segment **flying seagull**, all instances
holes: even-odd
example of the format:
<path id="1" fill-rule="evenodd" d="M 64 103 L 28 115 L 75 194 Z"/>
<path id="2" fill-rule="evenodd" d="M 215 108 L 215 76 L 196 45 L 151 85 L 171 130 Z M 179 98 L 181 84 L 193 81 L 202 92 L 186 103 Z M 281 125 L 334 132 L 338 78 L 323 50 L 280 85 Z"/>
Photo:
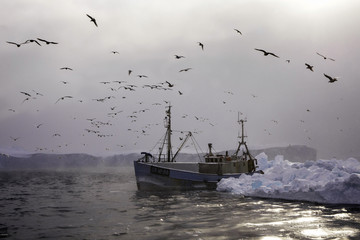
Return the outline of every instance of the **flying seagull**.
<path id="1" fill-rule="evenodd" d="M 148 78 L 148 76 L 144 75 L 136 75 L 140 78 Z"/>
<path id="2" fill-rule="evenodd" d="M 90 21 L 94 23 L 97 28 L 98 26 L 96 22 L 96 19 L 87 14 L 86 14 L 90 19 Z"/>
<path id="3" fill-rule="evenodd" d="M 15 46 L 19 47 L 23 44 L 22 43 L 18 44 L 20 43 L 11 42 L 7 41 L 7 43 L 17 45 Z"/>
<path id="4" fill-rule="evenodd" d="M 176 59 L 185 58 L 184 56 L 178 55 L 174 55 Z"/>
<path id="5" fill-rule="evenodd" d="M 62 70 L 71 70 L 72 71 L 74 69 L 67 67 L 63 67 L 59 69 Z"/>
<path id="6" fill-rule="evenodd" d="M 111 51 L 111 53 L 115 54 L 119 54 L 119 52 L 117 51 Z"/>
<path id="7" fill-rule="evenodd" d="M 338 80 L 337 79 L 337 78 L 329 76 L 330 75 L 326 75 L 324 72 L 324 76 L 329 79 L 329 83 L 333 83 Z"/>
<path id="8" fill-rule="evenodd" d="M 271 52 L 268 52 L 262 49 L 259 49 L 255 48 L 255 50 L 259 51 L 264 53 L 264 57 L 265 56 L 271 55 L 278 58 L 280 57 L 275 54 Z"/>
<path id="9" fill-rule="evenodd" d="M 203 43 L 199 42 L 198 41 L 199 46 L 203 49 L 201 50 L 204 50 L 204 46 Z"/>
<path id="10" fill-rule="evenodd" d="M 192 69 L 193 68 L 184 68 L 186 69 L 182 69 L 178 72 L 186 72 Z"/>
<path id="11" fill-rule="evenodd" d="M 31 91 L 35 92 L 36 95 L 44 96 L 44 95 L 34 90 Z"/>
<path id="12" fill-rule="evenodd" d="M 30 94 L 26 92 L 21 91 L 20 93 L 21 93 L 29 97 L 31 97 L 31 94 Z"/>
<path id="13" fill-rule="evenodd" d="M 38 40 L 46 43 L 47 45 L 52 44 L 59 44 L 57 42 L 49 41 L 43 39 L 37 38 Z"/>
<path id="14" fill-rule="evenodd" d="M 175 85 L 167 81 L 166 82 L 170 88 L 174 86 Z"/>
<path id="15" fill-rule="evenodd" d="M 56 103 L 61 100 L 64 100 L 66 98 L 74 98 L 71 96 L 62 96 L 64 97 L 60 97 L 55 103 Z"/>
<path id="16" fill-rule="evenodd" d="M 241 35 L 242 35 L 241 31 L 237 29 L 234 29 L 235 31 Z"/>
<path id="17" fill-rule="evenodd" d="M 30 97 L 25 98 L 22 102 L 23 103 L 26 101 L 30 100 Z"/>
<path id="18" fill-rule="evenodd" d="M 20 137 L 15 138 L 11 136 L 10 137 L 13 141 L 17 141 L 19 138 Z"/>
<path id="19" fill-rule="evenodd" d="M 313 68 L 314 66 L 309 65 L 311 64 L 305 63 L 306 67 L 306 69 L 308 69 L 313 72 Z"/>
<path id="20" fill-rule="evenodd" d="M 335 59 L 327 57 L 317 52 L 316 51 L 317 55 L 318 55 L 324 58 L 324 60 L 328 59 L 334 61 L 335 61 Z"/>

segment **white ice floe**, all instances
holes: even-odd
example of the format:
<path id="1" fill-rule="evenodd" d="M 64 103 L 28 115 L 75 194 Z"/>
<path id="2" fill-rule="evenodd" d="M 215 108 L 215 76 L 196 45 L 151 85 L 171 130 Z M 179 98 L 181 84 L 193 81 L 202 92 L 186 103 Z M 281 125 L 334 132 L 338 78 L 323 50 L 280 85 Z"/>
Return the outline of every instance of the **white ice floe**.
<path id="1" fill-rule="evenodd" d="M 265 174 L 242 175 L 238 178 L 230 178 L 221 180 L 218 184 L 217 191 L 225 191 L 246 196 L 306 201 L 335 204 L 360 204 L 360 162 L 354 158 L 350 158 L 346 160 L 339 160 L 335 159 L 327 160 L 308 161 L 304 163 L 296 163 L 284 160 L 282 156 L 277 156 L 273 161 L 268 161 L 267 155 L 263 153 L 256 157 L 258 160 L 259 169 L 263 170 Z"/>

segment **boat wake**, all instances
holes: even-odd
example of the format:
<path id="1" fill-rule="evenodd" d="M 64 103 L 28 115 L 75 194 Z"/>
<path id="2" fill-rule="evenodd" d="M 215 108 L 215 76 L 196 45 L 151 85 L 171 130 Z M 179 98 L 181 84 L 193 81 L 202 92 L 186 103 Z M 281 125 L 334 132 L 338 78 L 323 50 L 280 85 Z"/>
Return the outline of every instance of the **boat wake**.
<path id="1" fill-rule="evenodd" d="M 223 179 L 218 183 L 217 190 L 229 192 L 245 196 L 271 198 L 314 202 L 318 203 L 335 204 L 360 204 L 360 162 L 354 158 L 350 158 L 346 160 L 339 160 L 335 159 L 327 160 L 308 161 L 304 163 L 294 163 L 283 159 L 283 156 L 277 156 L 273 161 L 268 161 L 267 155 L 263 153 L 257 156 L 259 168 L 266 174 L 242 175 L 238 178 L 233 178 Z"/>

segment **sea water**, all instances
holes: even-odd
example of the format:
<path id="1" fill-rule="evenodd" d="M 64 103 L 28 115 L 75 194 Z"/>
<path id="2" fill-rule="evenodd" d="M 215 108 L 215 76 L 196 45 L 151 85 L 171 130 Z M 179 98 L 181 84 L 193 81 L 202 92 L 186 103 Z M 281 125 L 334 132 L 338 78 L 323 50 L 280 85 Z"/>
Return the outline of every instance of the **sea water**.
<path id="1" fill-rule="evenodd" d="M 0 234 L 6 239 L 180 239 L 340 239 L 360 239 L 360 206 L 356 204 L 332 204 L 319 201 L 311 202 L 312 198 L 298 199 L 294 196 L 291 201 L 283 199 L 285 189 L 297 196 L 302 192 L 323 192 L 328 188 L 332 195 L 333 187 L 329 188 L 303 182 L 310 177 L 302 167 L 314 170 L 318 167 L 333 172 L 334 161 L 302 164 L 295 166 L 284 160 L 265 161 L 265 155 L 259 158 L 263 165 L 265 174 L 253 180 L 247 179 L 248 187 L 244 186 L 244 179 L 230 179 L 225 182 L 220 182 L 218 191 L 152 192 L 138 192 L 132 166 L 106 169 L 47 171 L 0 171 Z M 329 182 L 341 181 L 339 195 L 347 194 L 344 186 L 348 181 L 351 186 L 348 191 L 352 191 L 353 173 L 347 176 L 339 174 L 342 180 L 330 178 Z M 270 172 L 271 167 L 281 163 L 286 168 L 293 168 L 305 173 L 292 175 L 287 171 Z M 351 171 L 354 167 L 351 159 L 341 170 Z M 275 179 L 265 179 L 266 174 L 279 176 Z M 290 184 L 298 178 L 298 183 Z M 305 177 L 301 181 L 300 175 Z M 278 195 L 281 199 L 274 199 Z"/>

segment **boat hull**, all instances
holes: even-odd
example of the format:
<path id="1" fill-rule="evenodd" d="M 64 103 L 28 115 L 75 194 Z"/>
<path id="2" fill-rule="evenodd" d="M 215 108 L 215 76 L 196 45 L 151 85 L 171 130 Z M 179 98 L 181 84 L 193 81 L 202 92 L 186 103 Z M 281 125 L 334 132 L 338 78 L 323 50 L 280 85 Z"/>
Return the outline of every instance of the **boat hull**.
<path id="1" fill-rule="evenodd" d="M 224 178 L 235 177 L 239 177 L 242 173 L 226 174 L 221 175 L 215 174 L 211 174 L 201 173 L 193 171 L 173 168 L 168 166 L 160 165 L 162 164 L 144 162 L 134 161 L 134 167 L 138 190 L 197 190 L 206 189 L 213 190 L 217 188 L 217 184 L 220 180 Z"/>

